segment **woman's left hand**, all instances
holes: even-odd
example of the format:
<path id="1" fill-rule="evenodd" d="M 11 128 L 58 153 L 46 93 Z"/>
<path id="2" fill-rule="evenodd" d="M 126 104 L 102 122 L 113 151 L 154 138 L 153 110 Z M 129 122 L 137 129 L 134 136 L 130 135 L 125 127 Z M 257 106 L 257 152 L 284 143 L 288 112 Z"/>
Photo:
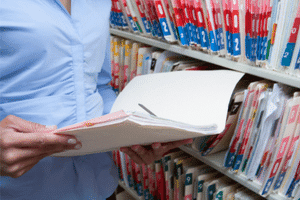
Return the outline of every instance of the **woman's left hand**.
<path id="1" fill-rule="evenodd" d="M 193 143 L 193 139 L 185 139 L 187 140 L 182 140 L 178 141 L 163 143 L 152 143 L 154 144 L 148 146 L 134 145 L 130 147 L 123 147 L 119 150 L 129 155 L 132 160 L 138 164 L 150 164 L 156 160 L 157 160 L 161 159 L 164 155 L 173 149 L 177 148 L 182 145 L 187 144 Z"/>

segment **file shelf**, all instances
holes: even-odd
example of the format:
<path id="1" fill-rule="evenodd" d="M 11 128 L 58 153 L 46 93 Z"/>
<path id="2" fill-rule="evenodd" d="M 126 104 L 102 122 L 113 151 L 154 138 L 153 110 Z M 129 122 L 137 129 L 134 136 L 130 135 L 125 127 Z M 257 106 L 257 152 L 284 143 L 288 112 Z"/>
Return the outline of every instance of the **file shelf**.
<path id="1" fill-rule="evenodd" d="M 110 31 L 111 35 L 113 35 L 128 39 L 145 44 L 165 50 L 177 53 L 185 56 L 204 61 L 210 63 L 218 65 L 222 67 L 249 74 L 283 84 L 296 88 L 300 88 L 300 78 L 268 69 L 266 69 L 237 62 L 221 57 L 215 55 L 211 55 L 198 50 L 194 50 L 189 47 L 184 47 L 177 44 L 171 44 L 164 41 L 155 39 L 126 31 L 111 28 Z M 249 189 L 258 194 L 261 186 L 257 183 L 249 180 L 244 176 L 233 172 L 223 167 L 223 163 L 226 151 L 221 152 L 217 153 L 207 156 L 202 156 L 196 151 L 186 146 L 181 146 L 181 150 L 191 155 L 222 173 L 232 179 Z M 289 198 L 283 196 L 279 194 L 271 194 L 265 198 L 271 200 L 284 200 Z M 121 186 L 131 194 L 137 199 L 143 199 L 143 197 L 139 197 L 132 189 L 126 187 L 124 183 L 119 182 Z"/>
<path id="2" fill-rule="evenodd" d="M 223 163 L 226 152 L 227 151 L 220 152 L 207 156 L 201 156 L 198 152 L 194 150 L 189 147 L 183 146 L 181 146 L 180 149 L 185 152 L 198 159 L 204 163 L 212 167 L 223 174 L 239 183 L 245 187 L 256 193 L 258 193 L 261 187 L 258 183 L 248 180 L 245 176 L 234 173 L 224 167 L 223 168 Z M 137 193 L 131 188 L 126 187 L 126 185 L 121 181 L 119 181 L 119 185 L 125 190 L 133 197 L 137 200 L 144 200 L 144 198 L 137 195 Z M 288 198 L 283 196 L 279 194 L 270 194 L 270 195 L 266 197 L 266 199 L 271 200 L 287 200 Z"/>
<path id="3" fill-rule="evenodd" d="M 237 62 L 221 57 L 212 55 L 196 50 L 181 46 L 177 44 L 172 44 L 162 41 L 136 34 L 134 34 L 129 32 L 111 28 L 110 33 L 117 36 L 132 40 L 159 48 L 173 52 L 193 58 L 197 59 L 211 63 L 230 69 L 238 71 L 267 79 L 285 84 L 293 87 L 300 88 L 300 78 L 267 69 L 262 68 L 241 63 Z"/>

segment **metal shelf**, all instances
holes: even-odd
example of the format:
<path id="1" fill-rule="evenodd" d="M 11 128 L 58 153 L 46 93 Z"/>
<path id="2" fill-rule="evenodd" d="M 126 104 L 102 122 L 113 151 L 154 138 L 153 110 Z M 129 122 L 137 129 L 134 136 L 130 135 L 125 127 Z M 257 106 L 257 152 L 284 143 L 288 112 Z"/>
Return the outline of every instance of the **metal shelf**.
<path id="1" fill-rule="evenodd" d="M 180 149 L 198 159 L 208 165 L 212 167 L 225 175 L 239 183 L 249 189 L 258 194 L 260 189 L 261 185 L 256 182 L 251 181 L 246 178 L 245 176 L 238 174 L 234 173 L 223 166 L 224 156 L 225 158 L 226 151 L 221 152 L 206 156 L 201 156 L 198 152 L 191 148 L 186 146 L 181 146 Z M 279 194 L 270 194 L 267 198 L 267 199 L 272 200 L 287 200 L 288 198 L 283 196 Z"/>
<path id="2" fill-rule="evenodd" d="M 218 56 L 210 55 L 200 51 L 190 49 L 186 47 L 181 46 L 177 44 L 171 44 L 166 42 L 151 38 L 146 37 L 138 34 L 134 34 L 129 32 L 116 29 L 110 29 L 110 33 L 114 35 L 129 39 L 146 44 L 163 49 L 197 59 L 201 60 L 221 66 L 227 68 L 260 77 L 285 84 L 293 87 L 300 88 L 300 78 L 278 72 L 241 63 L 237 62 L 224 58 Z"/>
<path id="3" fill-rule="evenodd" d="M 138 196 L 138 195 L 135 191 L 134 189 L 130 188 L 127 187 L 124 182 L 120 181 L 119 180 L 119 185 L 131 195 L 134 199 L 139 200 L 144 200 L 144 198 L 140 196 Z"/>

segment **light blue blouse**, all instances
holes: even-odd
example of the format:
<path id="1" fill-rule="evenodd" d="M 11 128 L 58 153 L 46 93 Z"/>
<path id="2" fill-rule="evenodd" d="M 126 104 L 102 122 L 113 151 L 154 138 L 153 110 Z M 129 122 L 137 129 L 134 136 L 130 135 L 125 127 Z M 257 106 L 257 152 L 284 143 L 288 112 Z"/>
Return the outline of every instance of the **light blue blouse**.
<path id="1" fill-rule="evenodd" d="M 108 113 L 115 98 L 115 94 L 108 84 L 111 79 L 109 27 L 109 17 L 111 5 L 111 0 L 72 0 L 71 16 L 58 0 L 0 0 L 0 121 L 10 114 L 15 115 L 23 119 L 46 125 L 55 125 L 59 128 L 96 117 Z M 11 199 L 46 200 L 63 200 L 104 199 L 111 195 L 117 186 L 118 181 L 116 168 L 113 163 L 111 153 L 101 153 L 84 156 L 62 158 L 54 157 L 48 157 L 42 160 L 24 175 L 18 178 L 1 177 L 0 190 L 1 200 Z"/>

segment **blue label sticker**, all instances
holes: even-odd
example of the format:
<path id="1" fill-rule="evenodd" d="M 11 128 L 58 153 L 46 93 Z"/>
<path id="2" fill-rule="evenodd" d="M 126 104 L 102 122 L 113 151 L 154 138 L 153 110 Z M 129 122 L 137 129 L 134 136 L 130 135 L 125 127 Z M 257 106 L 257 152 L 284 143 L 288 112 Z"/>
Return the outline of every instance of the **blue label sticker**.
<path id="1" fill-rule="evenodd" d="M 148 21 L 147 21 L 145 17 L 141 18 L 145 29 L 146 31 L 146 33 L 150 33 L 151 32 Z"/>
<path id="2" fill-rule="evenodd" d="M 250 59 L 251 51 L 251 45 L 252 41 L 251 40 L 250 35 L 246 35 L 245 40 L 245 52 L 247 59 Z"/>
<path id="3" fill-rule="evenodd" d="M 122 13 L 120 11 L 118 14 L 117 12 L 117 17 L 118 21 L 117 19 L 118 23 L 117 21 L 118 25 L 118 26 L 122 27 L 122 21 L 123 21 L 122 17 Z"/>
<path id="4" fill-rule="evenodd" d="M 178 38 L 175 26 L 173 22 L 171 22 L 172 32 L 173 30 L 174 35 L 176 40 L 178 40 Z"/>
<path id="5" fill-rule="evenodd" d="M 186 187 L 188 185 L 191 185 L 193 182 L 192 173 L 188 173 L 190 174 L 186 174 L 186 178 L 185 183 Z"/>
<path id="6" fill-rule="evenodd" d="M 133 30 L 134 31 L 138 31 L 137 27 L 134 21 L 133 22 L 133 18 L 131 17 L 132 16 L 128 17 L 130 23 Z"/>
<path id="7" fill-rule="evenodd" d="M 133 179 L 131 175 L 128 175 L 127 178 L 128 182 L 130 187 L 132 187 L 134 183 Z"/>
<path id="8" fill-rule="evenodd" d="M 267 181 L 265 186 L 262 192 L 262 196 L 263 195 L 267 194 L 271 187 L 274 179 L 274 177 L 270 177 L 272 178 L 268 179 L 268 181 Z"/>
<path id="9" fill-rule="evenodd" d="M 243 154 L 238 154 L 236 157 L 235 164 L 234 162 L 233 170 L 238 170 L 241 164 L 243 158 Z"/>
<path id="10" fill-rule="evenodd" d="M 136 184 L 136 189 L 138 196 L 142 196 L 143 194 L 142 185 L 143 184 L 140 183 Z"/>
<path id="11" fill-rule="evenodd" d="M 199 30 L 195 25 L 195 37 L 198 45 L 201 45 L 201 40 Z"/>
<path id="12" fill-rule="evenodd" d="M 267 48 L 268 44 L 267 39 L 267 37 L 264 37 L 263 39 L 263 43 L 262 54 L 261 52 L 262 56 L 261 60 L 266 60 Z"/>
<path id="13" fill-rule="evenodd" d="M 162 33 L 161 27 L 159 26 L 159 22 L 155 20 L 153 21 L 153 25 L 157 32 L 158 37 L 162 37 L 163 36 Z"/>
<path id="14" fill-rule="evenodd" d="M 228 31 L 226 31 L 226 36 L 227 50 L 228 54 L 232 54 L 232 34 Z"/>
<path id="15" fill-rule="evenodd" d="M 227 156 L 225 160 L 224 166 L 227 168 L 232 167 L 233 163 L 235 159 L 235 153 L 232 153 L 228 151 Z"/>
<path id="16" fill-rule="evenodd" d="M 240 39 L 240 33 L 235 33 L 233 34 L 232 35 L 232 52 L 233 56 L 237 56 L 241 55 L 241 47 L 240 42 L 241 44 Z"/>
<path id="17" fill-rule="evenodd" d="M 191 22 L 190 27 L 191 25 L 192 38 L 193 36 L 192 40 L 194 44 L 198 44 L 197 34 L 196 33 L 196 29 L 194 28 L 196 28 Z"/>
<path id="18" fill-rule="evenodd" d="M 206 29 L 202 28 L 204 27 L 199 27 L 198 30 L 200 35 L 200 39 L 201 45 L 203 48 L 209 48 L 209 42 L 208 35 Z"/>
<path id="19" fill-rule="evenodd" d="M 293 179 L 287 191 L 286 195 L 287 197 L 291 197 L 295 188 L 296 185 L 298 184 L 299 180 L 297 180 Z"/>
<path id="20" fill-rule="evenodd" d="M 294 70 L 295 69 L 300 69 L 300 49 L 298 55 L 295 66 Z"/>
<path id="21" fill-rule="evenodd" d="M 256 54 L 257 60 L 261 60 L 261 50 L 263 45 L 262 40 L 262 39 L 259 35 L 257 38 L 257 47 Z"/>
<path id="22" fill-rule="evenodd" d="M 166 18 L 161 18 L 159 19 L 162 31 L 164 36 L 170 36 L 171 35 L 169 27 L 167 23 Z"/>
<path id="23" fill-rule="evenodd" d="M 221 191 L 217 193 L 215 200 L 223 200 L 223 191 Z"/>
<path id="24" fill-rule="evenodd" d="M 191 39 L 190 38 L 189 31 L 187 26 L 183 26 L 183 28 L 185 35 L 186 39 L 189 45 Z"/>
<path id="25" fill-rule="evenodd" d="M 214 31 L 210 31 L 209 36 L 210 34 L 210 41 L 211 49 L 212 51 L 217 52 L 218 50 L 217 42 L 216 39 Z"/>
<path id="26" fill-rule="evenodd" d="M 128 26 L 127 22 L 124 15 L 122 14 L 124 13 L 121 13 L 122 25 L 123 28 L 127 28 Z"/>
<path id="27" fill-rule="evenodd" d="M 216 184 L 212 184 L 214 185 L 209 185 L 207 189 L 208 195 L 208 200 L 213 200 L 214 194 L 216 191 Z"/>
<path id="28" fill-rule="evenodd" d="M 267 42 L 265 41 L 267 41 L 267 37 L 263 37 L 261 40 L 262 45 L 261 48 L 261 54 L 260 52 L 261 56 L 261 60 L 264 60 L 265 58 L 265 50 L 267 46 Z"/>
<path id="29" fill-rule="evenodd" d="M 181 44 L 184 45 L 188 45 L 187 39 L 186 39 L 183 27 L 179 26 L 177 27 L 180 38 Z"/>
<path id="30" fill-rule="evenodd" d="M 186 31 L 186 36 L 188 39 L 189 44 L 192 44 L 193 42 L 193 38 L 191 30 L 190 23 L 187 23 L 184 27 L 185 33 Z"/>
<path id="31" fill-rule="evenodd" d="M 156 20 L 153 20 L 152 23 L 152 31 L 154 34 L 154 35 L 159 37 L 158 30 L 158 24 Z"/>
<path id="32" fill-rule="evenodd" d="M 286 172 L 283 172 L 282 174 L 281 172 L 277 179 L 274 186 L 274 190 L 278 189 L 281 185 L 286 174 Z"/>
<path id="33" fill-rule="evenodd" d="M 283 52 L 282 62 L 281 60 L 281 65 L 284 66 L 289 67 L 291 63 L 292 58 L 295 46 L 295 43 L 287 43 L 287 45 L 284 54 Z"/>
<path id="34" fill-rule="evenodd" d="M 203 186 L 204 180 L 200 180 L 202 181 L 198 181 L 198 193 L 201 193 L 203 190 Z"/>
<path id="35" fill-rule="evenodd" d="M 219 28 L 219 32 L 220 46 L 220 50 L 226 49 L 225 48 L 225 42 L 224 37 L 223 28 Z"/>
<path id="36" fill-rule="evenodd" d="M 144 190 L 144 200 L 150 200 L 150 193 L 148 188 Z"/>
<path id="37" fill-rule="evenodd" d="M 218 29 L 215 30 L 216 35 L 216 39 L 217 43 L 218 51 L 220 50 L 221 44 L 220 30 Z"/>
<path id="38" fill-rule="evenodd" d="M 112 11 L 111 14 L 110 20 L 111 24 L 116 25 L 116 18 L 117 20 L 115 12 Z"/>
<path id="39" fill-rule="evenodd" d="M 250 59 L 252 62 L 256 61 L 256 54 L 257 42 L 257 38 L 252 38 L 252 44 L 251 55 Z"/>

